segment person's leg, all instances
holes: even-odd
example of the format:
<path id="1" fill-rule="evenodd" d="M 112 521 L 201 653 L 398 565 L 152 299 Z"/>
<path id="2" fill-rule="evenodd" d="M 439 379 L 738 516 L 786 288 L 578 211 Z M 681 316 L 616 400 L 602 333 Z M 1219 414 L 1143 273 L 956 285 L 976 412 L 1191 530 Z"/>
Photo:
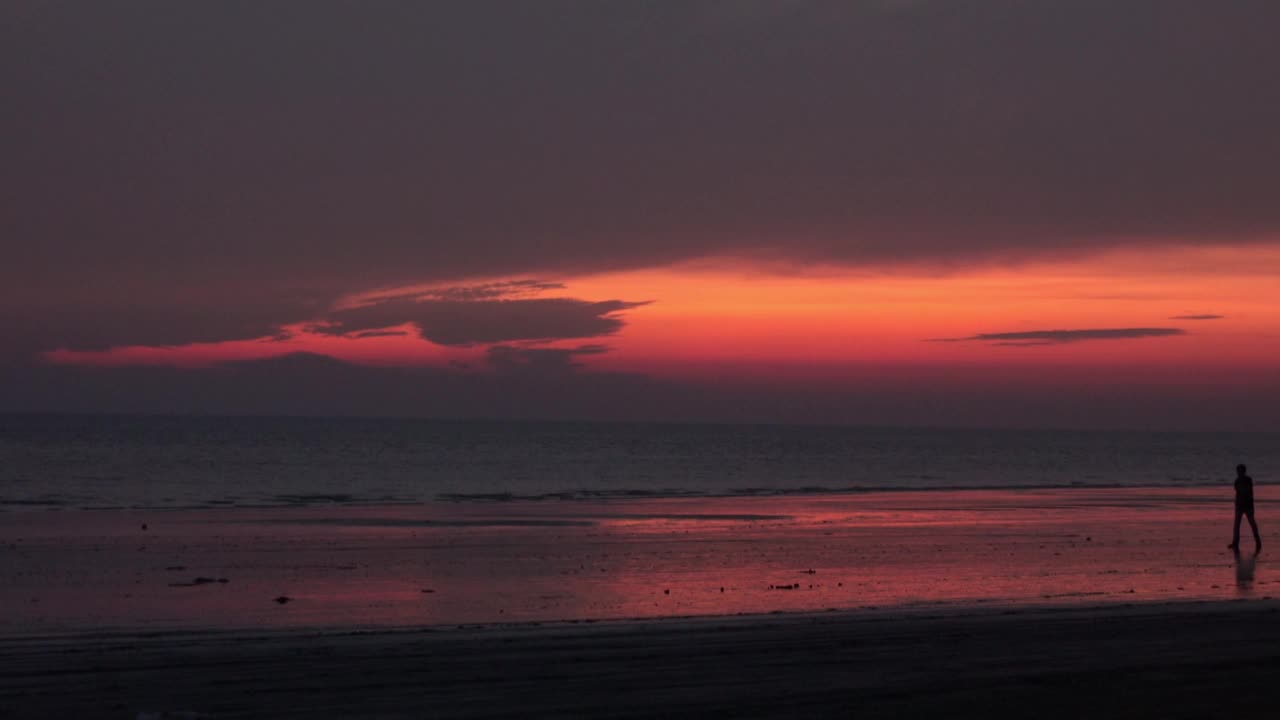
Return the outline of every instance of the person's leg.
<path id="1" fill-rule="evenodd" d="M 1233 532 L 1232 542 L 1229 547 L 1232 548 L 1238 548 L 1239 544 L 1239 537 L 1241 521 L 1242 517 L 1244 514 L 1240 508 L 1236 508 L 1235 513 Z"/>
<path id="2" fill-rule="evenodd" d="M 1249 510 L 1246 514 L 1248 520 L 1254 536 L 1255 542 L 1259 549 L 1262 545 L 1260 535 L 1253 511 Z"/>

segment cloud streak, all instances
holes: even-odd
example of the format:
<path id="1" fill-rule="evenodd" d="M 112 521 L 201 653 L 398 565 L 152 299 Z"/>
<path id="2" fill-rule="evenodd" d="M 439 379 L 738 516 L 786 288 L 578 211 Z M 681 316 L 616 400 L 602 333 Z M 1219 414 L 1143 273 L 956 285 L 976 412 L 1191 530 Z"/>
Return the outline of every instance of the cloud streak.
<path id="1" fill-rule="evenodd" d="M 1058 329 L 1009 332 L 981 333 L 966 337 L 929 339 L 928 342 L 958 343 L 969 342 L 978 342 L 1001 346 L 1015 346 L 1019 347 L 1053 345 L 1104 340 L 1122 340 L 1178 336 L 1188 334 L 1181 328 L 1142 327 L 1130 328 L 1080 329 Z"/>
<path id="2" fill-rule="evenodd" d="M 1189 315 L 1183 315 L 1173 316 L 1169 319 L 1178 320 L 1184 320 L 1201 321 L 1225 319 L 1225 316 L 1216 314 L 1193 314 Z"/>

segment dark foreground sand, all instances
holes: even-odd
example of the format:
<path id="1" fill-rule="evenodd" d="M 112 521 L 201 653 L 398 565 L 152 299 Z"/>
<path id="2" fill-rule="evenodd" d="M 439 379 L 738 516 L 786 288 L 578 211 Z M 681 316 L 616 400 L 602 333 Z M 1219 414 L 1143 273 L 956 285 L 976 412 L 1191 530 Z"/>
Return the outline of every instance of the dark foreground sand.
<path id="1" fill-rule="evenodd" d="M 952 611 L 947 615 L 872 612 L 577 624 L 491 626 L 480 628 L 333 633 L 275 631 L 11 638 L 0 642 L 0 716 L 16 718 L 149 717 L 140 713 L 188 711 L 171 717 L 847 717 L 965 717 L 1122 718 L 1275 717 L 1280 707 L 1280 602 L 1248 601 L 1038 609 Z"/>

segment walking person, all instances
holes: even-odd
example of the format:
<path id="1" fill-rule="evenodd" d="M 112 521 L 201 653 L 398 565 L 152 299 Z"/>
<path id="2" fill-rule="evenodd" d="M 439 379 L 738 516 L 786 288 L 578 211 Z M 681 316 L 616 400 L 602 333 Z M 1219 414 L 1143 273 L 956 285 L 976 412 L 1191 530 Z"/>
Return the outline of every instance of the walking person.
<path id="1" fill-rule="evenodd" d="M 1247 518 L 1252 529 L 1257 551 L 1261 549 L 1262 543 L 1255 517 L 1253 485 L 1253 480 L 1247 473 L 1246 465 L 1240 464 L 1237 468 L 1237 477 L 1234 482 L 1235 496 L 1235 512 L 1233 536 L 1232 543 L 1227 547 L 1238 551 L 1239 545 L 1240 526 L 1242 516 Z"/>

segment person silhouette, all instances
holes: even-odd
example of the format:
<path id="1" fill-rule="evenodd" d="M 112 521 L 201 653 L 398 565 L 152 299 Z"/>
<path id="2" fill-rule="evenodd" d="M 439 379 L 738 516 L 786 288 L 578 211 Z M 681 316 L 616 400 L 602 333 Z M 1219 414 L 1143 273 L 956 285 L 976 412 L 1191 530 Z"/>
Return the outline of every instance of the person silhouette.
<path id="1" fill-rule="evenodd" d="M 1253 480 L 1247 473 L 1246 465 L 1240 464 L 1237 468 L 1237 476 L 1234 482 L 1235 496 L 1235 513 L 1232 543 L 1227 547 L 1237 551 L 1239 547 L 1240 526 L 1242 516 L 1247 518 L 1252 529 L 1257 551 L 1261 549 L 1262 543 L 1255 518 L 1253 486 Z"/>

